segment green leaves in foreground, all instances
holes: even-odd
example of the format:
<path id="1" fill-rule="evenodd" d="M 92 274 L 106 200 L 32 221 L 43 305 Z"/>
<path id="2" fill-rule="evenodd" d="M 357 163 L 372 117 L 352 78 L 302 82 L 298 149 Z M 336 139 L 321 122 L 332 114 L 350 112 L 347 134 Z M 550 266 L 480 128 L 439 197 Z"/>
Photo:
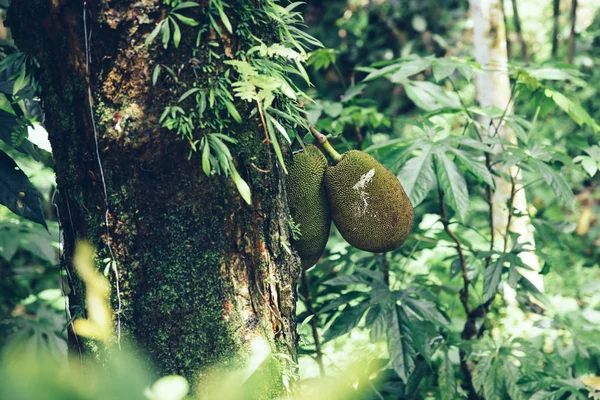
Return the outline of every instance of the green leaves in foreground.
<path id="1" fill-rule="evenodd" d="M 12 159 L 5 153 L 0 150 L 0 204 L 4 205 L 16 214 L 47 227 L 42 206 L 42 196 L 36 188 L 31 183 L 27 177 Z"/>

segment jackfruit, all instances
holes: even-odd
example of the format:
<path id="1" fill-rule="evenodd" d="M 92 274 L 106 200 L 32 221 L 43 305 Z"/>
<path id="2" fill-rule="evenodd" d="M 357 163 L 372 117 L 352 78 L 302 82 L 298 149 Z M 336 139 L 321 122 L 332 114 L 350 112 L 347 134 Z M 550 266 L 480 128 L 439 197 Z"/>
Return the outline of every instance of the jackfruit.
<path id="1" fill-rule="evenodd" d="M 384 252 L 397 249 L 405 242 L 412 228 L 414 216 L 414 209 L 397 177 L 371 156 L 361 151 L 352 150 L 343 154 L 337 164 L 326 168 L 324 181 L 331 207 L 333 221 L 344 239 L 353 246 L 359 249 L 372 252 Z"/>
<path id="2" fill-rule="evenodd" d="M 299 226 L 301 236 L 292 242 L 300 257 L 303 268 L 307 269 L 314 265 L 321 256 L 325 248 L 329 235 L 331 223 L 331 215 L 328 198 L 323 181 L 325 169 L 328 164 L 326 158 L 318 148 L 312 145 L 306 145 L 305 150 L 295 154 L 288 174 L 286 186 L 289 207 L 294 223 Z"/>

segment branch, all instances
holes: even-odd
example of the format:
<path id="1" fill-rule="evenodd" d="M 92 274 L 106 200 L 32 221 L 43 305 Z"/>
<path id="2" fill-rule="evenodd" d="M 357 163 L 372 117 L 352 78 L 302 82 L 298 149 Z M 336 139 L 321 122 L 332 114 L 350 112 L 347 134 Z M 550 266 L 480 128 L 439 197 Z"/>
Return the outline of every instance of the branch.
<path id="1" fill-rule="evenodd" d="M 438 182 L 438 194 L 440 205 L 440 211 L 441 221 L 444 227 L 445 232 L 450 236 L 455 243 L 459 258 L 463 281 L 463 287 L 460 292 L 460 299 L 466 314 L 469 315 L 471 311 L 471 308 L 468 301 L 469 297 L 469 290 L 470 282 L 467 275 L 467 270 L 466 259 L 463 251 L 463 247 L 458 237 L 451 229 L 445 210 L 443 200 L 444 194 Z"/>

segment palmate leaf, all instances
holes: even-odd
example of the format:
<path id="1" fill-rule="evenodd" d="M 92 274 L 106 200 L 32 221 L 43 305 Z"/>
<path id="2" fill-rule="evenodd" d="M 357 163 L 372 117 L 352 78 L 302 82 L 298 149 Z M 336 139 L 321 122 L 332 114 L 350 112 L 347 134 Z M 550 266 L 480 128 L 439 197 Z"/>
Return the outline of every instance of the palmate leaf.
<path id="1" fill-rule="evenodd" d="M 435 176 L 433 166 L 433 160 L 431 154 L 431 145 L 425 145 L 420 155 L 409 160 L 405 163 L 398 175 L 400 181 L 413 206 L 416 207 L 422 202 L 433 187 L 435 183 Z"/>
<path id="2" fill-rule="evenodd" d="M 484 274 L 484 286 L 483 301 L 486 302 L 495 296 L 497 292 L 501 279 L 504 261 L 504 257 L 500 257 L 499 259 L 493 262 L 485 269 Z"/>
<path id="3" fill-rule="evenodd" d="M 446 107 L 455 108 L 461 107 L 459 100 L 439 86 L 433 83 L 425 81 L 405 81 L 404 86 L 407 95 L 418 107 L 428 111 L 430 111 Z"/>
<path id="4" fill-rule="evenodd" d="M 328 312 L 332 310 L 336 310 L 339 306 L 347 304 L 352 300 L 361 297 L 368 295 L 364 292 L 354 291 L 350 291 L 336 298 L 328 303 L 322 308 L 319 310 L 319 313 L 324 313 Z"/>
<path id="5" fill-rule="evenodd" d="M 422 320 L 431 322 L 436 325 L 440 326 L 446 329 L 450 328 L 448 319 L 438 310 L 435 304 L 428 301 L 423 300 L 419 300 L 407 297 L 404 297 L 404 303 L 407 308 L 420 317 Z"/>
<path id="6" fill-rule="evenodd" d="M 447 157 L 441 150 L 433 152 L 436 163 L 436 171 L 440 187 L 444 194 L 444 197 L 448 205 L 457 212 L 458 218 L 463 222 L 468 209 L 469 197 L 466 182 L 461 172 L 454 162 Z"/>
<path id="7" fill-rule="evenodd" d="M 478 178 L 480 179 L 493 188 L 495 187 L 495 185 L 491 174 L 486 165 L 474 159 L 469 155 L 465 152 L 456 148 L 448 147 L 448 150 L 452 152 L 464 167 L 465 167 Z"/>
<path id="8" fill-rule="evenodd" d="M 524 394 L 517 384 L 517 383 L 521 376 L 518 369 L 510 362 L 505 362 L 503 370 L 504 376 L 505 389 L 511 400 L 525 400 L 526 398 Z"/>
<path id="9" fill-rule="evenodd" d="M 477 393 L 482 393 L 484 384 L 486 379 L 487 375 L 489 369 L 492 364 L 492 357 L 482 357 L 476 365 L 473 371 L 473 385 Z"/>
<path id="10" fill-rule="evenodd" d="M 338 315 L 325 332 L 323 336 L 323 343 L 325 343 L 349 332 L 358 325 L 364 314 L 369 307 L 369 301 L 364 301 L 355 306 L 348 306 Z"/>
<path id="11" fill-rule="evenodd" d="M 439 386 L 441 398 L 443 400 L 453 400 L 457 398 L 457 391 L 456 380 L 454 370 L 447 351 L 443 353 L 443 354 L 438 374 Z"/>
<path id="12" fill-rule="evenodd" d="M 408 323 L 413 340 L 413 347 L 418 354 L 422 356 L 427 364 L 431 366 L 432 362 L 431 357 L 432 357 L 431 340 L 432 336 L 438 335 L 433 325 L 427 321 L 421 320 L 409 311 L 409 309 L 403 305 L 403 309 L 408 317 Z M 435 331 L 435 335 L 431 333 Z"/>
<path id="13" fill-rule="evenodd" d="M 483 388 L 484 398 L 487 400 L 504 400 L 508 397 L 506 397 L 504 381 L 504 371 L 502 367 L 502 362 L 495 360 L 492 364 L 488 370 L 483 384 Z"/>
<path id="14" fill-rule="evenodd" d="M 12 158 L 2 151 L 0 151 L 0 204 L 4 205 L 16 214 L 42 225 L 47 228 L 42 206 L 42 196 L 36 188 L 31 183 L 25 174 L 19 168 Z"/>
<path id="15" fill-rule="evenodd" d="M 415 368 L 416 354 L 414 347 L 412 334 L 410 327 L 408 318 L 404 310 L 399 305 L 394 305 L 395 310 L 390 313 L 390 322 L 388 326 L 388 348 L 390 355 L 391 365 L 405 384 Z"/>
<path id="16" fill-rule="evenodd" d="M 575 203 L 575 199 L 571 188 L 561 175 L 544 162 L 540 160 L 531 158 L 528 163 L 533 170 L 540 173 L 545 181 L 550 185 L 560 202 L 565 206 L 572 210 L 574 209 Z"/>

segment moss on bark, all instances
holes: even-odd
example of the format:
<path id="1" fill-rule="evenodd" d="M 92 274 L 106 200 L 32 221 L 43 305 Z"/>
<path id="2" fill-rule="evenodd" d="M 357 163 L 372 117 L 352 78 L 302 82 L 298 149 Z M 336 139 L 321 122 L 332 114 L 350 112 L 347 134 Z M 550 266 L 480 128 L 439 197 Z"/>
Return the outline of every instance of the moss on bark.
<path id="1" fill-rule="evenodd" d="M 161 0 L 134 2 L 120 0 L 89 2 L 87 28 L 93 35 L 89 47 L 85 48 L 82 1 L 66 0 L 13 0 L 8 20 L 19 49 L 37 57 L 42 67 L 39 74 L 48 130 L 55 157 L 58 187 L 61 193 L 60 214 L 65 236 L 65 254 L 62 261 L 69 269 L 76 241 L 87 237 L 97 248 L 99 261 L 110 256 L 109 246 L 117 261 L 120 287 L 121 310 L 118 315 L 125 337 L 133 338 L 161 374 L 180 374 L 192 379 L 213 365 L 235 368 L 244 364 L 250 342 L 260 335 L 271 343 L 272 351 L 295 357 L 295 303 L 299 264 L 297 258 L 287 253 L 281 243 L 289 241 L 283 172 L 269 149 L 257 116 L 249 117 L 230 134 L 240 142 L 232 148 L 239 173 L 253 188 L 253 207 L 245 205 L 229 178 L 204 175 L 198 154 L 188 160 L 188 145 L 173 133 L 160 128 L 158 120 L 165 106 L 176 103 L 184 87 L 192 87 L 193 79 L 201 79 L 183 56 L 195 42 L 186 35 L 176 53 L 151 52 L 142 43 L 163 13 Z M 167 81 L 152 87 L 151 73 L 157 62 L 179 72 L 178 91 Z M 270 376 L 293 375 L 293 365 L 270 359 L 262 372 Z M 73 281 L 70 297 L 71 312 L 77 312 L 85 304 L 82 283 Z M 256 398 L 271 398 L 283 389 L 279 378 L 256 393 Z M 118 311 L 115 277 L 111 275 L 113 288 L 112 305 Z M 71 334 L 71 347 L 81 343 Z M 238 103 L 238 110 L 246 110 L 246 105 Z M 93 97 L 90 112 L 89 92 Z"/>

